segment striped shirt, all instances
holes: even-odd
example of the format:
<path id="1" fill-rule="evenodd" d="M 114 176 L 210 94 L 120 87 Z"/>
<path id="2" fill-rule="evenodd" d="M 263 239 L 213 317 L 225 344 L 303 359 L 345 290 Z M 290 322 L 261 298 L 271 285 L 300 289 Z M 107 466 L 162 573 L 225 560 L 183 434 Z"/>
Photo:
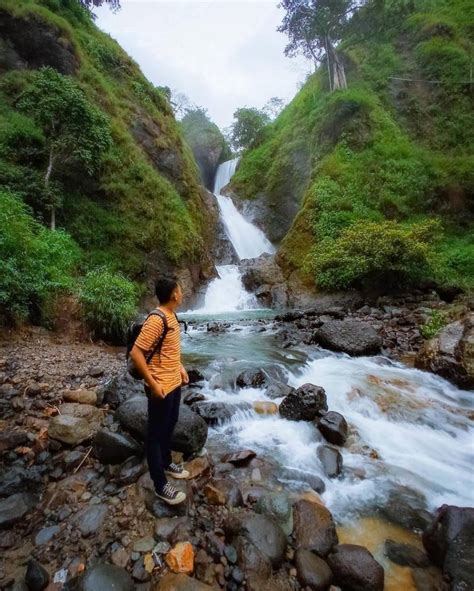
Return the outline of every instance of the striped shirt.
<path id="1" fill-rule="evenodd" d="M 182 382 L 180 370 L 181 366 L 181 354 L 180 333 L 179 324 L 174 314 L 160 309 L 166 315 L 168 327 L 168 331 L 162 344 L 161 353 L 156 353 L 150 361 L 148 365 L 151 374 L 160 384 L 163 388 L 166 395 L 176 388 L 180 386 Z M 151 351 L 156 344 L 164 329 L 163 321 L 158 315 L 153 314 L 146 319 L 138 336 L 135 343 L 144 353 L 145 355 Z"/>

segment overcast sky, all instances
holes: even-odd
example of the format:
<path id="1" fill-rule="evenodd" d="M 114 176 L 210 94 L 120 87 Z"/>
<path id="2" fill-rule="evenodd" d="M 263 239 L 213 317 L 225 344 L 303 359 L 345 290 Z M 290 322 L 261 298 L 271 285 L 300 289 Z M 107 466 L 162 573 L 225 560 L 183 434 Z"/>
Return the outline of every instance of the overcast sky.
<path id="1" fill-rule="evenodd" d="M 207 108 L 212 119 L 222 128 L 230 125 L 235 109 L 242 106 L 262 107 L 270 97 L 276 96 L 288 101 L 293 97 L 311 67 L 304 59 L 289 59 L 282 54 L 286 43 L 286 37 L 275 30 L 282 20 L 282 12 L 274 0 L 215 0 L 211 1 L 189 0 L 121 0 L 122 8 L 116 15 L 104 6 L 97 11 L 97 25 L 113 36 L 138 63 L 147 77 L 157 86 L 166 85 L 187 95 L 192 103 Z"/>

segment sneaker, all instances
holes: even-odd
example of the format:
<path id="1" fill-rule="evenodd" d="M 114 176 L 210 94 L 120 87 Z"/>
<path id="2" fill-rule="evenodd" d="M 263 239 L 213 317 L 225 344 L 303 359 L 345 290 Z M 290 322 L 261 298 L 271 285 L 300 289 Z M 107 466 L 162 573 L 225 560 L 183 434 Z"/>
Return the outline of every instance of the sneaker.
<path id="1" fill-rule="evenodd" d="M 165 471 L 165 473 L 172 477 L 176 479 L 185 479 L 189 478 L 190 474 L 187 470 L 183 469 L 183 467 L 174 463 L 171 463 Z"/>
<path id="2" fill-rule="evenodd" d="M 157 497 L 163 500 L 167 503 L 171 505 L 176 505 L 182 503 L 186 499 L 186 495 L 184 492 L 180 491 L 173 487 L 170 483 L 166 483 L 161 491 L 155 493 Z"/>

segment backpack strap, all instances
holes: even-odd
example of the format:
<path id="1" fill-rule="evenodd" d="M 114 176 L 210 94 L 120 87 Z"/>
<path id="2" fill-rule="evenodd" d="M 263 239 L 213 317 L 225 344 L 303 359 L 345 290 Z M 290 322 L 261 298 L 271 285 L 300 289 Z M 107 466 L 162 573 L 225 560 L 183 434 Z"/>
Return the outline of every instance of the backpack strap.
<path id="1" fill-rule="evenodd" d="M 179 320 L 179 319 L 176 313 L 174 313 L 174 315 L 176 319 L 179 324 L 183 324 L 184 326 L 184 330 L 185 334 L 187 334 L 188 328 L 187 322 L 183 320 Z"/>
<path id="2" fill-rule="evenodd" d="M 162 332 L 150 353 L 146 356 L 146 360 L 147 364 L 148 364 L 156 353 L 160 354 L 163 343 L 169 328 L 166 316 L 161 310 L 157 309 L 148 314 L 147 320 L 152 315 L 158 316 L 162 319 L 163 325 L 163 332 Z"/>

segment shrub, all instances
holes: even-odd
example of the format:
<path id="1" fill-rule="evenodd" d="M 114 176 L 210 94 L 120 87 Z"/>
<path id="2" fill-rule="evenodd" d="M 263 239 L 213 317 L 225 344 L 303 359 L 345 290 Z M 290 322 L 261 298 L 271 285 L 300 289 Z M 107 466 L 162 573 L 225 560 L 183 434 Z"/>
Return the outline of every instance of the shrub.
<path id="1" fill-rule="evenodd" d="M 360 220 L 344 230 L 336 240 L 323 240 L 313 248 L 310 257 L 318 286 L 324 289 L 340 289 L 352 287 L 365 288 L 380 286 L 398 286 L 416 282 L 430 274 L 429 258 L 431 251 L 431 244 L 437 233 L 438 225 L 434 220 L 406 226 L 391 221 L 371 222 Z"/>
<path id="2" fill-rule="evenodd" d="M 430 339 L 437 335 L 440 330 L 446 325 L 447 321 L 446 317 L 441 311 L 433 310 L 430 319 L 424 324 L 420 328 L 420 332 L 425 339 Z"/>
<path id="3" fill-rule="evenodd" d="M 137 298 L 138 294 L 136 285 L 120 274 L 111 272 L 108 268 L 98 268 L 88 273 L 84 279 L 80 294 L 80 300 L 83 307 L 85 319 L 94 336 L 116 344 L 123 343 L 127 326 L 136 314 L 137 308 Z"/>

